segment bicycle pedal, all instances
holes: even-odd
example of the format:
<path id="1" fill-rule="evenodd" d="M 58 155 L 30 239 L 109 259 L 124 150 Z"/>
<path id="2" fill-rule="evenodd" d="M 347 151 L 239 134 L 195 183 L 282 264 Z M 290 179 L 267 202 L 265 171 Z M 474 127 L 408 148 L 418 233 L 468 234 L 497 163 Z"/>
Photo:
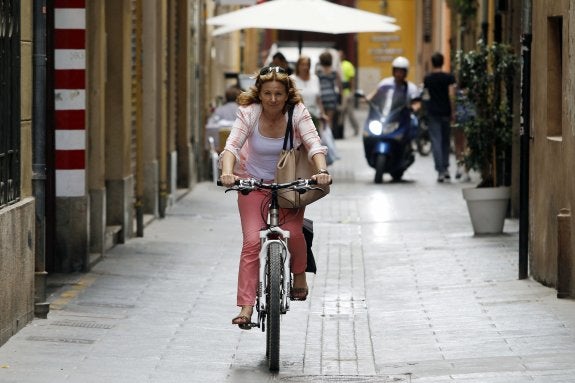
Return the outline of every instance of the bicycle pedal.
<path id="1" fill-rule="evenodd" d="M 251 322 L 251 323 L 238 324 L 238 327 L 243 330 L 251 330 L 251 328 L 256 327 L 259 325 L 256 323 Z"/>

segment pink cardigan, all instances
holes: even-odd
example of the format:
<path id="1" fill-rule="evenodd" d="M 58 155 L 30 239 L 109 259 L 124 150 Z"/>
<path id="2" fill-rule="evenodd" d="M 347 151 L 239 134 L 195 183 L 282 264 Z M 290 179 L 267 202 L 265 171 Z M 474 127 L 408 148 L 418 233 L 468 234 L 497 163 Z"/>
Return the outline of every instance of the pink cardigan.
<path id="1" fill-rule="evenodd" d="M 246 163 L 249 159 L 250 149 L 247 140 L 257 126 L 262 111 L 261 104 L 255 103 L 247 106 L 240 106 L 238 110 L 237 116 L 225 145 L 224 150 L 232 153 L 236 158 L 234 169 L 234 174 L 240 177 L 245 178 L 250 177 L 246 170 Z M 310 162 L 313 155 L 319 153 L 327 154 L 327 147 L 322 145 L 315 126 L 307 109 L 302 103 L 298 103 L 295 107 L 292 119 L 295 133 L 293 143 L 295 148 L 303 143 L 308 151 Z M 286 124 L 288 116 L 286 112 L 285 116 Z M 220 156 L 220 170 L 221 168 L 221 160 L 222 153 Z"/>

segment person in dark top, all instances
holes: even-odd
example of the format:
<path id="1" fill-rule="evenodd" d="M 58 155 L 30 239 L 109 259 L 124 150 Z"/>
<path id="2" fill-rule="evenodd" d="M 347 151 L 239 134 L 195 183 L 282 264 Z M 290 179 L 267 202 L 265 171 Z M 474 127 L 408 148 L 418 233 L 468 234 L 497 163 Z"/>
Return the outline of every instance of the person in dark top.
<path id="1" fill-rule="evenodd" d="M 333 62 L 333 55 L 327 50 L 320 54 L 319 59 L 319 67 L 316 72 L 320 82 L 320 88 L 321 100 L 323 104 L 325 112 L 329 119 L 329 123 L 333 125 L 335 122 L 335 114 L 339 104 L 340 98 L 339 96 L 342 92 L 342 87 L 341 78 L 338 71 L 332 66 Z"/>
<path id="2" fill-rule="evenodd" d="M 289 63 L 286 58 L 282 53 L 278 51 L 272 57 L 272 61 L 271 66 L 278 66 L 282 68 L 286 71 L 288 75 L 292 75 L 293 74 L 293 70 L 289 64 Z"/>
<path id="3" fill-rule="evenodd" d="M 319 131 L 322 141 L 328 148 L 327 160 L 329 164 L 340 158 L 336 150 L 332 127 L 336 124 L 336 112 L 339 105 L 342 88 L 341 78 L 338 71 L 333 66 L 333 55 L 327 50 L 320 54 L 319 59 L 319 67 L 316 74 L 319 80 L 321 101 L 326 117 L 323 126 Z"/>
<path id="4" fill-rule="evenodd" d="M 432 67 L 432 71 L 424 77 L 424 98 L 428 120 L 428 125 L 435 167 L 438 174 L 437 182 L 450 181 L 450 175 L 448 170 L 449 164 L 451 133 L 451 123 L 455 121 L 455 109 L 454 105 L 455 97 L 455 77 L 451 74 L 443 71 L 444 57 L 441 53 L 437 52 L 431 56 Z"/>

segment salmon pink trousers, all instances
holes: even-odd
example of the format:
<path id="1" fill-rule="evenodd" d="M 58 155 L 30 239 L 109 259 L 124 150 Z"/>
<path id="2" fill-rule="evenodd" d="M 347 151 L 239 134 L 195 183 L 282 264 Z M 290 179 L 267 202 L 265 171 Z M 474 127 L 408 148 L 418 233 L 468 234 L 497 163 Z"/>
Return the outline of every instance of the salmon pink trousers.
<path id="1" fill-rule="evenodd" d="M 246 195 L 238 193 L 238 204 L 243 235 L 243 243 L 239 265 L 237 299 L 237 306 L 253 306 L 255 302 L 259 277 L 259 260 L 260 244 L 259 231 L 266 226 L 267 217 L 269 208 L 270 192 L 266 190 L 256 190 Z M 302 231 L 305 208 L 298 209 L 280 209 L 280 215 L 279 219 L 281 228 L 290 232 L 290 237 L 288 241 L 288 247 L 291 254 L 291 270 L 293 274 L 305 273 L 307 260 L 307 248 L 304 236 Z"/>

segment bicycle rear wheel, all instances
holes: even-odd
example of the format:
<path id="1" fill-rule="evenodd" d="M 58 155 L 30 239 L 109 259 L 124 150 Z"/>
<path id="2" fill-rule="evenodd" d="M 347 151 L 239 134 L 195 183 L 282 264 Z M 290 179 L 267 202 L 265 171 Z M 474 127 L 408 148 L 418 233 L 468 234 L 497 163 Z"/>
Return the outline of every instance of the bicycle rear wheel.
<path id="1" fill-rule="evenodd" d="M 268 366 L 270 371 L 279 371 L 280 339 L 280 326 L 281 304 L 282 278 L 282 246 L 278 243 L 271 243 L 268 248 L 268 271 L 268 282 L 267 286 L 268 291 L 267 298 L 267 313 L 266 317 L 267 327 L 266 337 L 267 343 L 267 347 L 266 354 L 268 358 Z"/>

